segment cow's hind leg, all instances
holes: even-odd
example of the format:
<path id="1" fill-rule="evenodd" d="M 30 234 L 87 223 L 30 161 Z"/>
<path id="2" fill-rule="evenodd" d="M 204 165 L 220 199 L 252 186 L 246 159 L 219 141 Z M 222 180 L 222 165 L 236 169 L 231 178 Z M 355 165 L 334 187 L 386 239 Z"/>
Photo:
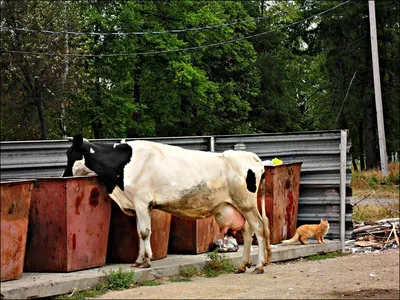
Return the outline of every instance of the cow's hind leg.
<path id="1" fill-rule="evenodd" d="M 246 221 L 242 230 L 244 244 L 244 248 L 243 252 L 242 259 L 235 273 L 243 273 L 247 270 L 245 269 L 251 267 L 250 256 L 250 252 L 252 241 L 253 232 L 249 223 Z"/>
<path id="2" fill-rule="evenodd" d="M 151 224 L 150 211 L 146 208 L 139 208 L 139 206 L 136 210 L 137 222 L 137 227 L 139 239 L 139 253 L 136 262 L 131 266 L 136 267 L 147 268 L 151 266 L 152 251 L 150 243 L 151 231 Z"/>
<path id="3" fill-rule="evenodd" d="M 251 273 L 256 274 L 260 274 L 264 272 L 264 266 L 266 262 L 265 259 L 266 250 L 271 250 L 266 248 L 266 238 L 269 238 L 269 234 L 265 232 L 265 225 L 263 219 L 257 209 L 257 206 L 252 209 L 247 211 L 243 211 L 243 214 L 250 226 L 252 230 L 256 235 L 258 243 L 258 249 L 259 251 L 257 264 L 255 270 Z M 251 244 L 251 240 L 249 243 Z M 268 236 L 265 235 L 268 234 Z M 268 244 L 269 246 L 269 241 Z"/>

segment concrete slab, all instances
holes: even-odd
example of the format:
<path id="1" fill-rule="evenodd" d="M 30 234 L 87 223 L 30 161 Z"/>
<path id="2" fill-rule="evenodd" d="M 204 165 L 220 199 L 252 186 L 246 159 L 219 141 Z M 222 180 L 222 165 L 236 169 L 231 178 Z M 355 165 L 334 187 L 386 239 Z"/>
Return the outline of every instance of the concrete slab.
<path id="1" fill-rule="evenodd" d="M 9 299 L 21 299 L 46 297 L 69 293 L 76 289 L 77 291 L 87 289 L 105 280 L 111 270 L 117 271 L 121 265 L 124 270 L 132 270 L 129 264 L 113 264 L 104 266 L 104 267 L 66 273 L 24 273 L 22 279 L 3 282 L 1 282 L 1 289 L 2 298 Z M 169 255 L 164 259 L 154 261 L 151 268 L 146 269 L 134 268 L 136 281 L 145 281 L 167 276 L 178 276 L 180 273 L 180 268 L 191 265 L 201 268 L 205 265 L 206 259 L 206 254 L 201 254 L 197 255 Z M 341 242 L 336 240 L 332 241 L 326 240 L 325 244 L 317 244 L 311 240 L 309 245 L 273 245 L 272 252 L 272 261 L 276 262 L 305 257 L 319 253 L 337 251 L 341 249 Z M 243 246 L 236 252 L 227 254 L 234 264 L 238 264 L 242 254 Z M 253 246 L 251 254 L 252 263 L 256 264 L 258 252 L 257 246 Z"/>

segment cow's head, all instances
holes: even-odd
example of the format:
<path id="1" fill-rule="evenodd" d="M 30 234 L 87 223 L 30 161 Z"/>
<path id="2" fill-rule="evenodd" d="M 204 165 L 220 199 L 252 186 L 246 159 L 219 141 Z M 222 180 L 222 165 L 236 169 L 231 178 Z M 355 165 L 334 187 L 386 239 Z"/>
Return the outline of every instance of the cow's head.
<path id="1" fill-rule="evenodd" d="M 74 136 L 72 141 L 73 143 L 71 147 L 67 151 L 67 166 L 62 175 L 62 177 L 75 176 L 82 176 L 90 174 L 96 174 L 88 168 L 85 164 L 85 160 L 84 155 L 86 148 L 89 148 L 83 144 L 89 142 L 80 134 Z"/>

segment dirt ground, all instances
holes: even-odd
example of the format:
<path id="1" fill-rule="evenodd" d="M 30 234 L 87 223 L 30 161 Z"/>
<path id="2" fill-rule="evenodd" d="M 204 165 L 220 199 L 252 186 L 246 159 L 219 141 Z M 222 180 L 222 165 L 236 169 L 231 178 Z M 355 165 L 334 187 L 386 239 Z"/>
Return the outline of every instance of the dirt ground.
<path id="1" fill-rule="evenodd" d="M 350 254 L 342 257 L 313 261 L 302 259 L 289 262 L 275 263 L 265 268 L 265 273 L 261 275 L 254 275 L 250 274 L 251 269 L 243 274 L 227 274 L 214 278 L 196 277 L 190 282 L 180 282 L 172 283 L 166 278 L 160 279 L 164 284 L 157 286 L 144 286 L 122 291 L 109 292 L 100 298 L 105 299 L 236 299 L 372 299 L 399 299 L 399 249 L 377 252 Z"/>

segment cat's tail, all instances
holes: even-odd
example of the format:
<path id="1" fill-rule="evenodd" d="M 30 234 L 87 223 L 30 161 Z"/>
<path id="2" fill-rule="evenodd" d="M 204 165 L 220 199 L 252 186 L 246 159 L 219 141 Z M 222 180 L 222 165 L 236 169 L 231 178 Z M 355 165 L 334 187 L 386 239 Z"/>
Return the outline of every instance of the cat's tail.
<path id="1" fill-rule="evenodd" d="M 295 235 L 290 239 L 282 241 L 282 244 L 293 244 L 295 242 L 299 239 L 299 235 L 297 231 L 296 231 Z"/>

